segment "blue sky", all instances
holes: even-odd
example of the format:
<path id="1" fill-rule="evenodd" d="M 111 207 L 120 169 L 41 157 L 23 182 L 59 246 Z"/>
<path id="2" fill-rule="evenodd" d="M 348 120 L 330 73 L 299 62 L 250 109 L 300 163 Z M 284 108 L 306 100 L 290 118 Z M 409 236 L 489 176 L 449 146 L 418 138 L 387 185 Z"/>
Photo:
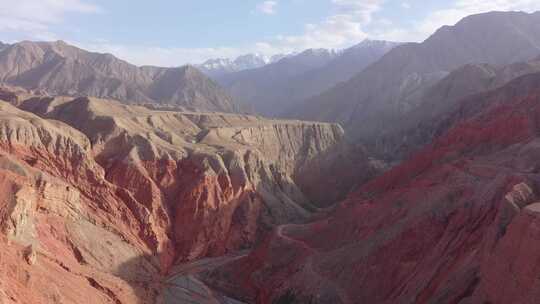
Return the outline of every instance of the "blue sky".
<path id="1" fill-rule="evenodd" d="M 447 24 L 453 24 L 466 15 L 494 10 L 510 10 L 531 11 L 540 10 L 539 0 L 323 0 L 120 0 L 0 0 L 0 40 L 8 42 L 23 40 L 63 40 L 91 50 L 110 53 L 139 65 L 177 66 L 187 63 L 199 63 L 209 58 L 224 57 L 233 57 L 246 53 L 254 52 L 269 55 L 303 50 L 309 48 L 346 48 L 367 38 L 400 41 L 422 41 L 440 26 Z"/>

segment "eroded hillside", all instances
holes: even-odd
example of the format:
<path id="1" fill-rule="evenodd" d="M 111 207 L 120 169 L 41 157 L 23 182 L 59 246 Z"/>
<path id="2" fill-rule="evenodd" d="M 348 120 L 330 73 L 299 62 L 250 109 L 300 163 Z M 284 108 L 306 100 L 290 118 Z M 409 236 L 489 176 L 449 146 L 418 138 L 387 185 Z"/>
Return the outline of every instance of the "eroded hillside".
<path id="1" fill-rule="evenodd" d="M 208 273 L 206 279 L 215 286 L 248 302 L 267 303 L 286 301 L 293 303 L 357 303 L 361 301 L 374 303 L 536 303 L 540 294 L 537 276 L 539 267 L 538 226 L 540 219 L 538 208 L 540 180 L 539 170 L 540 74 L 522 76 L 499 89 L 463 100 L 450 117 L 446 131 L 408 160 L 353 192 L 329 217 L 308 224 L 280 226 L 248 256 Z"/>
<path id="2" fill-rule="evenodd" d="M 330 195 L 341 195 L 341 189 L 327 189 L 325 196 L 316 190 L 323 181 L 331 187 L 333 181 L 325 177 L 340 174 L 336 161 L 359 156 L 344 140 L 343 129 L 333 124 L 272 120 L 243 115 L 156 111 L 99 99 L 31 96 L 5 89 L 2 96 L 10 96 L 9 102 L 0 102 L 0 137 L 3 204 L 1 217 L 2 231 L 2 282 L 0 288 L 9 303 L 77 303 L 78 299 L 92 297 L 98 303 L 154 303 L 161 300 L 166 275 L 177 264 L 202 258 L 219 256 L 250 247 L 273 227 L 280 224 L 305 222 Z M 364 156 L 343 176 L 356 176 L 359 183 L 375 172 Z M 73 287 L 64 293 L 66 283 Z M 307 174 L 310 178 L 298 178 Z"/>

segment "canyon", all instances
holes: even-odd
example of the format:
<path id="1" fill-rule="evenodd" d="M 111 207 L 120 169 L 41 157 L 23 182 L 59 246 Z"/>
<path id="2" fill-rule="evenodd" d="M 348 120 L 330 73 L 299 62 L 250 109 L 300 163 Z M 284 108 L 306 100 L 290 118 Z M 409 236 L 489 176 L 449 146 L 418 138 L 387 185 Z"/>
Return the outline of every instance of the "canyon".
<path id="1" fill-rule="evenodd" d="M 334 186 L 340 173 L 347 172 L 347 179 L 361 181 L 369 178 L 377 170 L 344 140 L 343 130 L 335 124 L 272 120 L 246 115 L 151 110 L 145 107 L 124 105 L 114 101 L 83 97 L 78 98 L 19 95 L 22 90 L 4 88 L 2 94 L 10 99 L 1 103 L 1 128 L 3 204 L 1 217 L 2 229 L 2 292 L 9 303 L 71 303 L 85 297 L 93 297 L 95 303 L 151 303 L 159 300 L 168 274 L 175 265 L 209 257 L 217 257 L 250 247 L 276 225 L 304 222 L 322 206 L 337 199 L 355 184 Z M 340 167 L 342 159 L 349 159 L 347 171 Z M 67 283 L 73 292 L 63 292 Z M 336 176 L 336 180 L 324 178 L 330 175 Z M 321 195 L 320 186 L 326 187 Z"/>

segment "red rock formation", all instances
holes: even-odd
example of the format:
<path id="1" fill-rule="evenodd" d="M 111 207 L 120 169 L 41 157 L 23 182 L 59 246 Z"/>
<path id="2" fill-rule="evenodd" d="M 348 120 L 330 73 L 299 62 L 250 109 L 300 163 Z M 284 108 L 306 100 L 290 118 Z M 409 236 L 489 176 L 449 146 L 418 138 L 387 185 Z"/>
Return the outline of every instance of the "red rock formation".
<path id="1" fill-rule="evenodd" d="M 499 90 L 463 102 L 461 109 L 452 116 L 452 127 L 440 138 L 407 161 L 352 193 L 329 217 L 310 224 L 280 227 L 247 257 L 208 274 L 207 281 L 217 288 L 227 290 L 248 302 L 269 303 L 282 300 L 294 303 L 535 303 L 540 301 L 538 280 L 537 205 L 540 182 L 539 169 L 540 129 L 540 75 L 531 75 L 519 79 Z"/>
<path id="2" fill-rule="evenodd" d="M 328 153 L 343 140 L 343 132 L 337 125 L 266 120 L 248 116 L 150 111 L 146 108 L 125 106 L 113 102 L 88 99 L 25 97 L 14 101 L 21 109 L 0 101 L 0 251 L 0 269 L 7 269 L 1 278 L 0 293 L 9 303 L 76 303 L 85 298 L 92 298 L 93 303 L 157 303 L 161 298 L 160 292 L 167 284 L 166 275 L 175 263 L 211 256 L 219 256 L 231 251 L 249 247 L 275 225 L 292 222 L 303 222 L 310 214 L 310 201 L 292 177 L 313 165 L 317 173 L 323 175 Z M 63 292 L 68 284 L 74 291 Z"/>
<path id="3" fill-rule="evenodd" d="M 59 122 L 42 120 L 38 117 L 2 103 L 0 107 L 0 182 L 2 189 L 0 220 L 0 246 L 2 254 L 0 259 L 2 300 L 8 303 L 75 303 L 85 298 L 95 299 L 95 303 L 112 303 L 122 301 L 150 300 L 154 298 L 153 292 L 138 294 L 131 288 L 130 275 L 144 274 L 147 278 L 156 273 L 159 266 L 149 258 L 141 258 L 137 266 L 132 263 L 139 257 L 152 256 L 152 251 L 137 235 L 140 228 L 136 219 L 116 192 L 117 188 L 104 180 L 104 173 L 100 166 L 89 157 L 90 143 L 83 134 Z"/>

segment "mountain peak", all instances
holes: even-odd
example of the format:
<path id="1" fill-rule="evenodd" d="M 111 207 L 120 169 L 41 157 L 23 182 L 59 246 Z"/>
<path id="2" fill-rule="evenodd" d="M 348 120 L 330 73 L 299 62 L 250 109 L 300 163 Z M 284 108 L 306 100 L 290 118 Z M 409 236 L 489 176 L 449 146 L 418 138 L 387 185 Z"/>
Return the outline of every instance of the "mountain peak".
<path id="1" fill-rule="evenodd" d="M 194 65 L 189 64 L 181 67 L 180 68 L 183 72 L 185 78 L 188 79 L 193 79 L 197 78 L 202 77 L 208 80 L 210 80 Z"/>
<path id="2" fill-rule="evenodd" d="M 354 48 L 360 48 L 379 47 L 389 47 L 391 48 L 396 46 L 400 44 L 399 42 L 388 41 L 384 40 L 380 40 L 365 38 L 367 39 L 365 39 L 359 43 L 351 47 L 351 49 Z"/>
<path id="3" fill-rule="evenodd" d="M 51 43 L 52 44 L 56 46 L 63 47 L 70 46 L 72 45 L 70 45 L 66 42 L 63 40 L 58 40 Z"/>
<path id="4" fill-rule="evenodd" d="M 204 73 L 210 76 L 220 76 L 229 73 L 252 69 L 257 68 L 264 66 L 272 61 L 271 59 L 263 55 L 256 53 L 252 53 L 248 54 L 242 55 L 234 59 L 226 58 L 222 58 L 208 59 L 203 63 L 196 66 L 199 69 Z"/>
<path id="5" fill-rule="evenodd" d="M 332 49 L 318 48 L 310 48 L 300 53 L 299 56 L 305 55 L 314 56 L 332 56 L 336 54 L 336 51 Z"/>

